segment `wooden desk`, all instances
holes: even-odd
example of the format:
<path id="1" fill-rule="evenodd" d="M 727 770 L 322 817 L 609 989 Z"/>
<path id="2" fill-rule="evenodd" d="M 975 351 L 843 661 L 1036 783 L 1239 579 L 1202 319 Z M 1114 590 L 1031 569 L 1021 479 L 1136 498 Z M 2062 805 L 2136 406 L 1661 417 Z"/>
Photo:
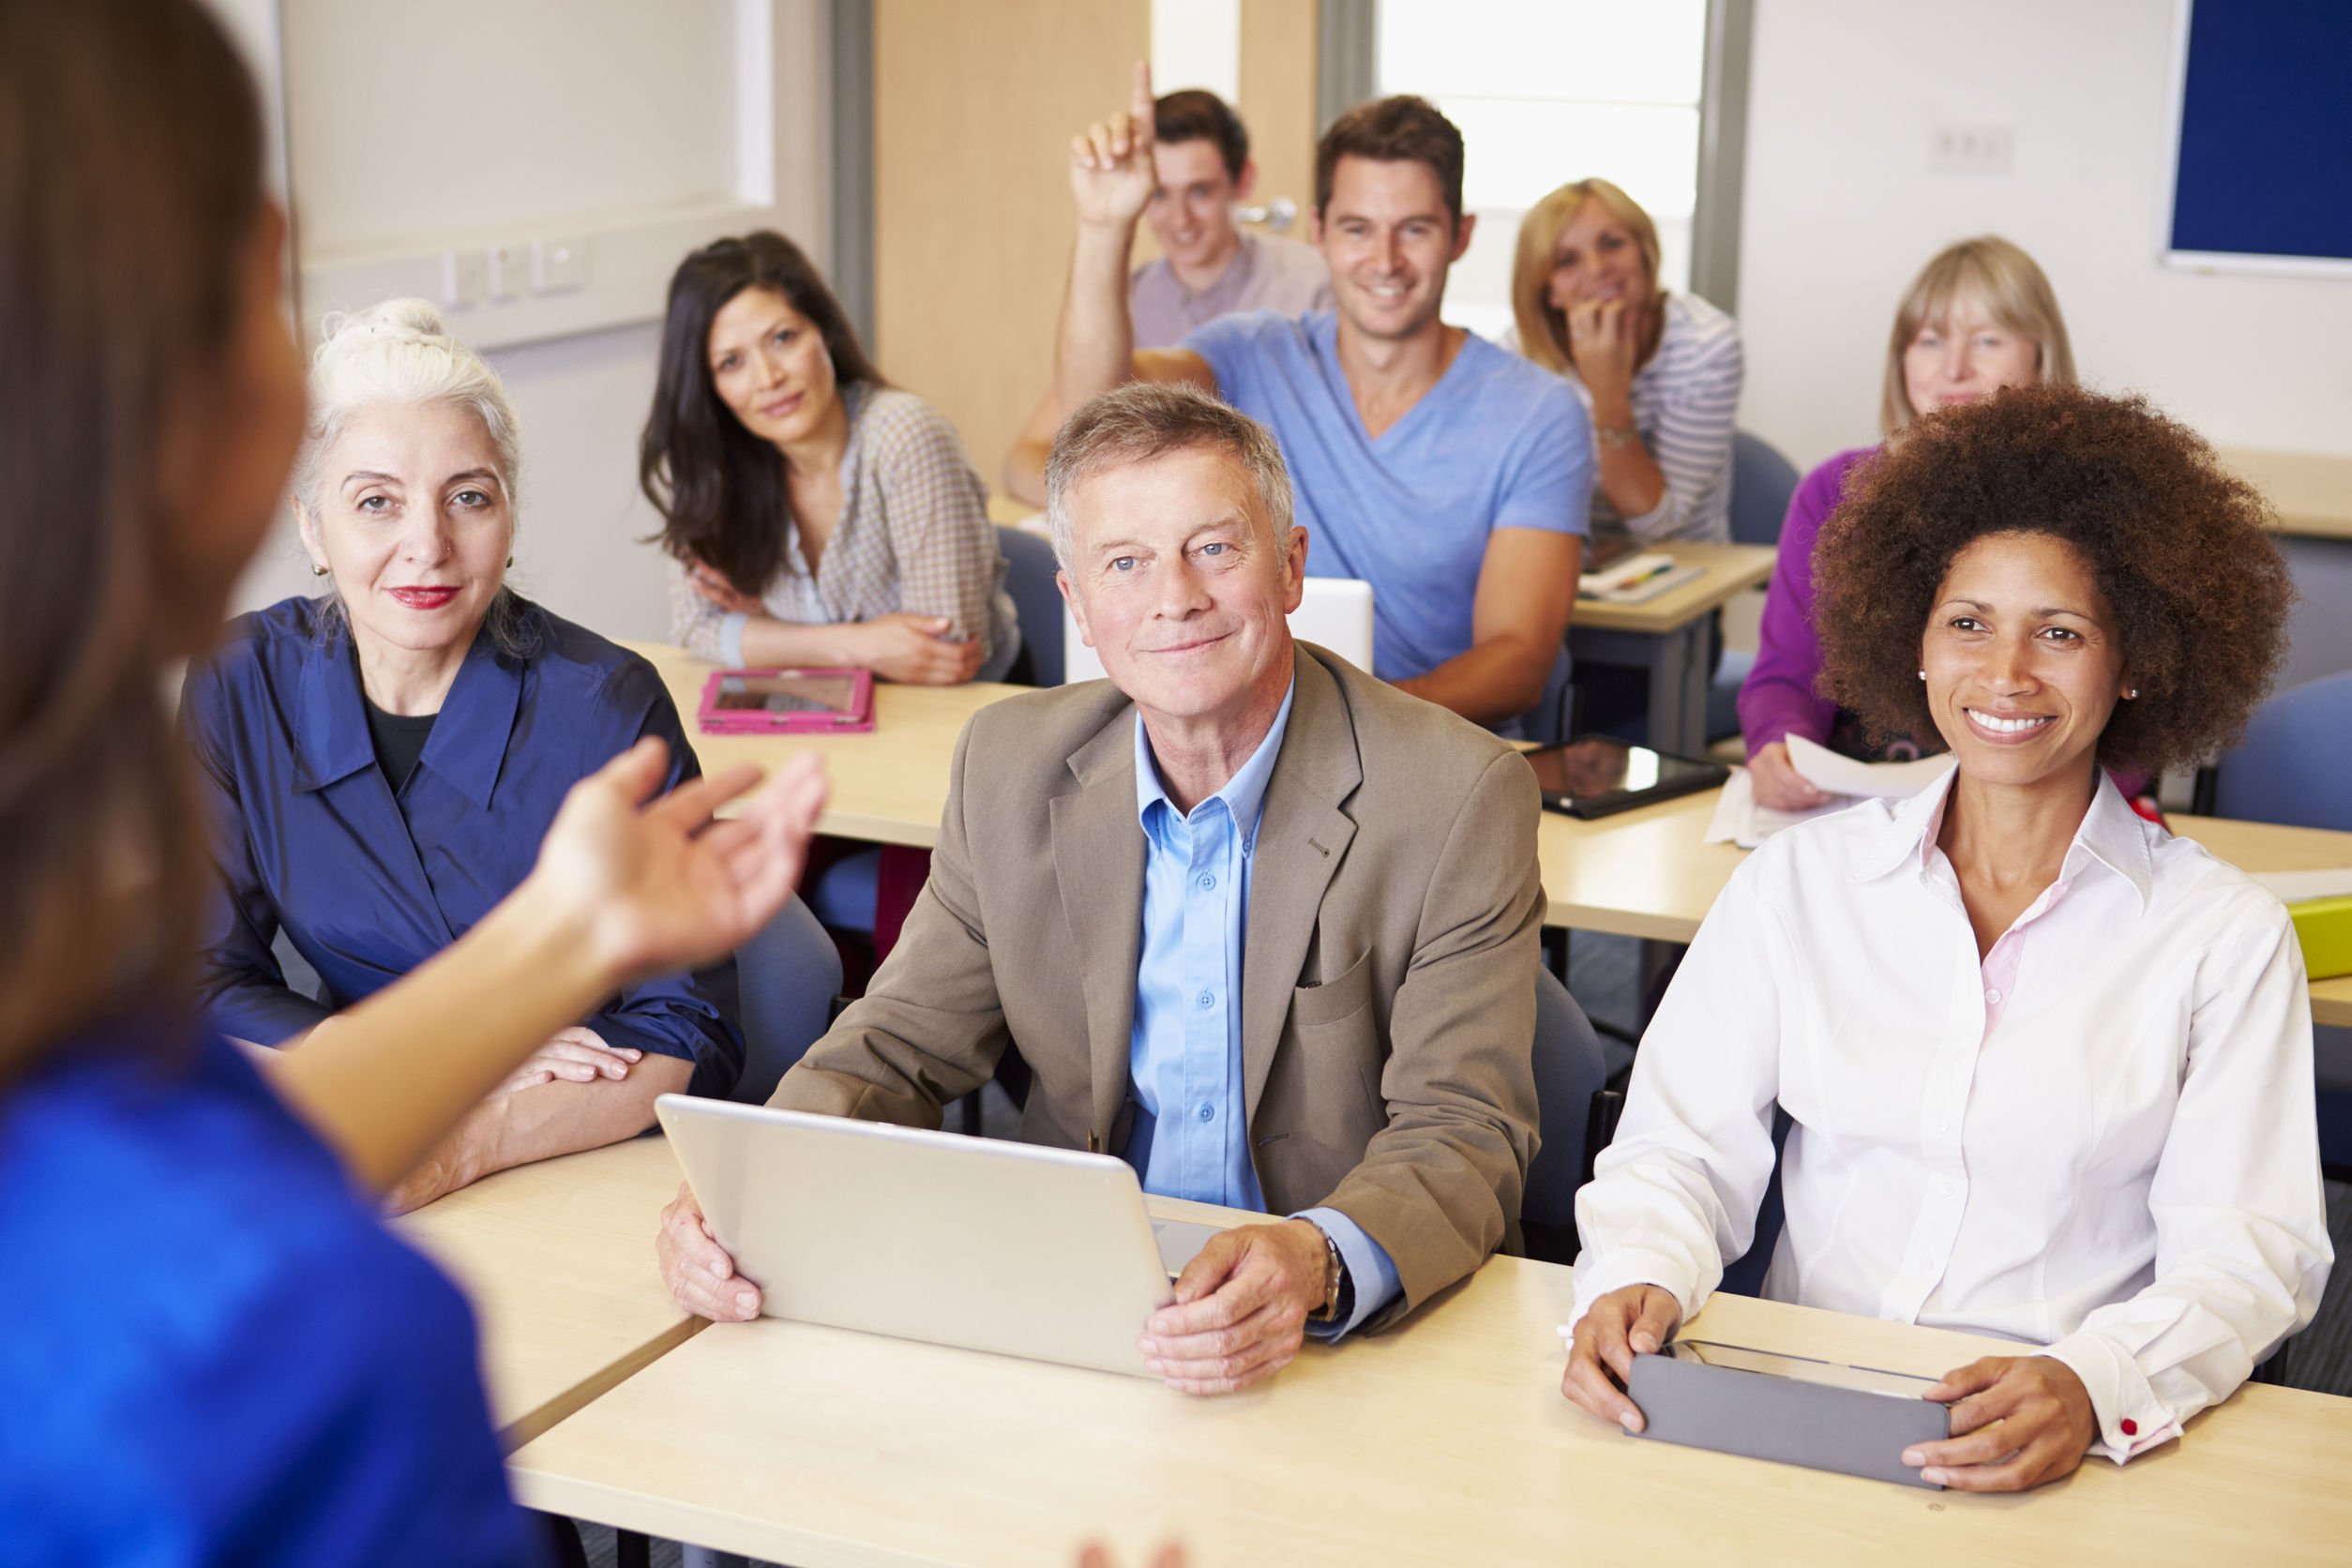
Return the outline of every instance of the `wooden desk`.
<path id="1" fill-rule="evenodd" d="M 1648 737 L 1653 746 L 1691 757 L 1704 756 L 1707 698 L 1712 678 L 1708 655 L 1711 613 L 1739 593 L 1763 583 L 1771 574 L 1777 551 L 1762 546 L 1671 542 L 1649 548 L 1706 568 L 1701 575 L 1638 605 L 1614 605 L 1579 597 L 1573 611 L 1567 644 L 1576 659 L 1644 668 L 1649 673 Z"/>
<path id="2" fill-rule="evenodd" d="M 781 1321 L 714 1326 L 513 1455 L 509 1471 L 524 1504 L 807 1568 L 926 1564 L 1067 1565 L 1087 1539 L 1107 1539 L 1123 1563 L 1141 1564 L 1161 1540 L 1183 1539 L 1195 1564 L 1658 1562 L 1984 1564 L 2073 1560 L 2135 1563 L 2340 1562 L 2352 1532 L 2352 1489 L 2343 1485 L 2341 1455 L 2352 1444 L 2352 1400 L 2253 1386 L 2194 1422 L 2182 1440 L 2121 1470 L 2092 1459 L 2071 1480 L 2023 1497 L 1939 1494 L 1638 1440 L 1569 1405 L 1558 1392 L 1563 1355 L 1555 1328 L 1572 1304 L 1569 1269 L 1499 1258 L 1397 1330 L 1333 1349 L 1312 1345 L 1268 1387 L 1227 1399 L 1195 1400 L 1133 1379 Z M 2013 1345 L 1726 1296 L 1695 1320 L 1694 1334 L 1930 1375 Z"/>
<path id="3" fill-rule="evenodd" d="M 492 1419 L 508 1449 L 528 1442 L 705 1326 L 673 1304 L 659 1277 L 654 1255 L 658 1212 L 676 1192 L 682 1175 L 663 1138 L 654 1136 L 501 1171 L 393 1222 L 404 1235 L 443 1267 L 468 1294 L 479 1322 Z"/>
<path id="4" fill-rule="evenodd" d="M 820 832 L 861 840 L 927 848 L 934 844 L 946 800 L 955 743 L 967 720 L 983 706 L 1031 688 L 989 682 L 945 687 L 879 682 L 874 686 L 877 727 L 872 733 L 826 736 L 767 737 L 705 734 L 695 720 L 708 676 L 716 667 L 671 644 L 624 642 L 655 664 L 678 708 L 706 773 L 742 761 L 770 769 L 799 749 L 823 754 L 832 786 L 828 807 L 818 822 Z"/>
<path id="5" fill-rule="evenodd" d="M 1538 851 L 1547 904 L 1545 926 L 1600 931 L 1687 944 L 1745 853 L 1732 845 L 1701 843 L 1719 792 L 1711 791 L 1589 822 L 1546 811 L 1539 826 Z M 2352 834 L 2177 814 L 2168 819 L 2177 833 L 2202 844 L 2218 857 L 2251 873 L 2352 867 Z M 2352 1027 L 2352 975 L 2315 983 L 2310 988 L 2315 1023 Z"/>
<path id="6" fill-rule="evenodd" d="M 2352 456 L 2312 454 L 2225 447 L 2217 453 L 2224 463 L 2262 491 L 2275 510 L 2278 532 L 2314 537 L 2352 539 Z"/>

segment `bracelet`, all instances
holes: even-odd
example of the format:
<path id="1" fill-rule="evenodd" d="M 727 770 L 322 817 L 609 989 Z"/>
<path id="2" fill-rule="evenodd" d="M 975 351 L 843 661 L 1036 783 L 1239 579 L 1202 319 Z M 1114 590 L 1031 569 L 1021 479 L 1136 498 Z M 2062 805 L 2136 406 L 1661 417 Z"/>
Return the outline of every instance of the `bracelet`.
<path id="1" fill-rule="evenodd" d="M 1325 1244 L 1327 1259 L 1327 1273 L 1324 1301 L 1320 1308 L 1308 1312 L 1310 1321 L 1328 1322 L 1336 1320 L 1345 1274 L 1343 1261 L 1335 1242 L 1320 1226 L 1315 1226 Z"/>
<path id="2" fill-rule="evenodd" d="M 1639 445 L 1642 437 L 1636 427 L 1615 427 L 1595 425 L 1594 430 L 1596 437 L 1604 446 L 1615 449 Z"/>

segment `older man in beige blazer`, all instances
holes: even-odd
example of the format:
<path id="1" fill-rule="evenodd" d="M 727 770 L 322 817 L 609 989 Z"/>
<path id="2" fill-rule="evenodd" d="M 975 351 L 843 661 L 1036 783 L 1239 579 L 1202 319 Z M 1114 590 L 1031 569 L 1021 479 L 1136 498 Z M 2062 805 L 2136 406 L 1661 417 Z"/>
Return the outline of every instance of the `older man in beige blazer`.
<path id="1" fill-rule="evenodd" d="M 780 1083 L 774 1105 L 935 1127 L 944 1104 L 988 1082 L 1007 1042 L 1016 1042 L 1035 1074 L 1021 1122 L 1025 1140 L 1125 1154 L 1155 1192 L 1257 1207 L 1293 1218 L 1224 1232 L 1196 1258 L 1140 1336 L 1145 1355 L 1174 1387 L 1206 1394 L 1248 1385 L 1289 1363 L 1305 1333 L 1384 1326 L 1517 1240 L 1516 1217 L 1538 1117 L 1530 1061 L 1542 899 L 1535 847 L 1539 791 L 1526 761 L 1492 735 L 1289 636 L 1308 548 L 1273 439 L 1246 417 L 1190 388 L 1136 384 L 1092 400 L 1063 427 L 1048 475 L 1063 591 L 1111 679 L 1011 699 L 979 712 L 961 736 L 929 881 L 875 982 Z M 724 1320 L 753 1316 L 759 1304 L 684 1192 L 665 1215 L 659 1248 L 673 1292 L 689 1309 Z M 1170 836 L 1231 830 L 1229 858 L 1169 857 Z"/>

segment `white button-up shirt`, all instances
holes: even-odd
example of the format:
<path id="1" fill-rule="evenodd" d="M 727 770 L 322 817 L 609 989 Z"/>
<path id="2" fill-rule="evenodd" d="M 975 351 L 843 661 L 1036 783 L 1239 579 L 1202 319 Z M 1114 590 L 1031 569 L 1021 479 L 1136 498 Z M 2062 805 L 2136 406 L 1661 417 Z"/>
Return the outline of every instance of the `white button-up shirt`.
<path id="1" fill-rule="evenodd" d="M 1621 1127 L 1577 1201 L 1576 1316 L 1600 1295 L 1637 1282 L 1668 1289 L 1690 1317 L 1748 1246 L 1775 1160 L 1771 1134 L 1775 1102 L 1794 1120 L 1781 1160 L 1786 1219 L 1764 1286 L 1769 1298 L 2041 1344 L 2082 1377 L 2101 1425 L 2093 1451 L 2119 1460 L 2175 1436 L 2190 1415 L 2229 1395 L 2269 1351 L 2313 1318 L 2332 1259 L 2318 1169 L 2309 1003 L 2299 945 L 2284 908 L 2248 877 L 2134 814 L 2104 776 L 2056 882 L 1981 960 L 1955 872 L 1937 843 L 1952 772 L 1914 799 L 1869 802 L 1778 834 L 1739 869 L 1702 927 L 1642 1044 Z"/>

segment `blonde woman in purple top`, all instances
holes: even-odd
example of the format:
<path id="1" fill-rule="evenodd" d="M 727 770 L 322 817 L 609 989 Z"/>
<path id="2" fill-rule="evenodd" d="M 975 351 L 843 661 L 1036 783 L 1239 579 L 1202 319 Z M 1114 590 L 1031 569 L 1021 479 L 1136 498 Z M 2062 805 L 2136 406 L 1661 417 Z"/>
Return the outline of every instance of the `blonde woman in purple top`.
<path id="1" fill-rule="evenodd" d="M 2067 329 L 2046 276 L 2024 250 L 2006 239 L 1989 235 L 1958 242 L 1936 255 L 1913 280 L 1900 304 L 1891 336 L 1882 393 L 1881 431 L 1890 443 L 1916 417 L 1985 398 L 2000 387 L 2042 382 L 2073 385 L 2077 379 Z M 1915 746 L 1873 747 L 1856 719 L 1817 690 L 1822 651 L 1814 628 L 1813 550 L 1821 524 L 1836 507 L 1852 473 L 1878 449 L 1871 446 L 1839 453 L 1808 475 L 1791 499 L 1762 616 L 1758 653 L 1737 702 L 1756 800 L 1763 807 L 1790 810 L 1812 808 L 1831 799 L 1794 771 L 1786 738 L 1794 733 L 1849 755 L 1877 760 Z M 2122 779 L 2127 796 L 2138 792 L 2131 779 Z"/>

